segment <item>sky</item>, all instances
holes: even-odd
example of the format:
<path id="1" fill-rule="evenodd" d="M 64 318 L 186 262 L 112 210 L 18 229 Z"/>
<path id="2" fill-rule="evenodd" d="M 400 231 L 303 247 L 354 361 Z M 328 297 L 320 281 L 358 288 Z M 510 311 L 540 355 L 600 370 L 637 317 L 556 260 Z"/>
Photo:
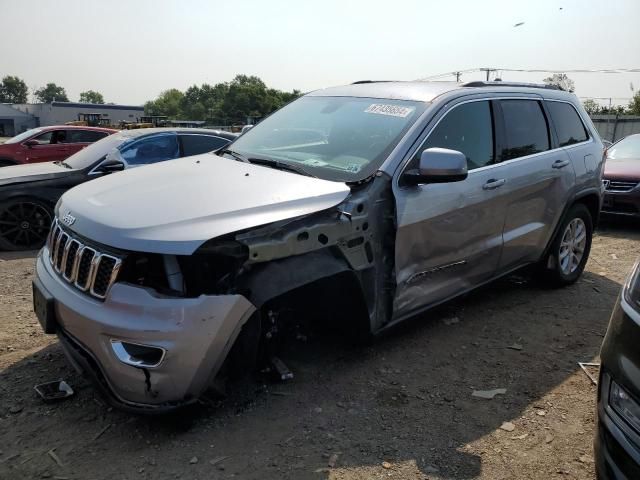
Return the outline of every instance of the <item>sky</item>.
<path id="1" fill-rule="evenodd" d="M 364 79 L 411 80 L 454 71 L 481 67 L 562 70 L 581 69 L 640 69 L 640 0 L 502 0 L 395 0 L 391 1 L 309 0 L 236 0 L 228 1 L 174 0 L 0 0 L 0 35 L 4 38 L 0 52 L 0 76 L 18 75 L 33 89 L 50 82 L 64 86 L 71 101 L 77 101 L 80 92 L 91 89 L 101 92 L 107 102 L 139 105 L 172 87 L 183 90 L 194 84 L 228 82 L 237 74 L 257 75 L 273 88 L 308 91 Z M 569 73 L 580 97 L 614 97 L 613 103 L 626 104 L 632 95 L 631 85 L 640 90 L 640 73 Z M 546 73 L 515 73 L 502 71 L 497 73 L 503 80 L 541 82 Z M 483 73 L 463 74 L 463 82 L 484 78 Z"/>

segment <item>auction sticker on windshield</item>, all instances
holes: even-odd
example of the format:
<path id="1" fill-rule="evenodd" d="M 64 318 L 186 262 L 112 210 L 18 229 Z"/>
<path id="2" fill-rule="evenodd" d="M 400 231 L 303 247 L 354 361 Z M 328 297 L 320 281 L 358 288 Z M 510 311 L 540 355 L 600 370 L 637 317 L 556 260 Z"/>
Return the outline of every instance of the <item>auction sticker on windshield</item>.
<path id="1" fill-rule="evenodd" d="M 382 104 L 371 104 L 365 111 L 365 113 L 371 113 L 392 116 L 406 118 L 414 109 L 414 107 L 407 107 L 394 105 Z"/>

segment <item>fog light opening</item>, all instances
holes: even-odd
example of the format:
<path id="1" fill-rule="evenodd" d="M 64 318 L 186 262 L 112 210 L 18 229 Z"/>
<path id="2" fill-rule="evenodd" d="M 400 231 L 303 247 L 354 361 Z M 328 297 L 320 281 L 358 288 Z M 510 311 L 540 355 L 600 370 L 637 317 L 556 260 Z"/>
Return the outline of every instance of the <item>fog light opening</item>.
<path id="1" fill-rule="evenodd" d="M 158 366 L 162 361 L 166 352 L 163 348 L 139 344 L 112 339 L 111 344 L 113 350 L 117 358 L 122 362 L 129 365 L 142 368 L 153 368 Z"/>

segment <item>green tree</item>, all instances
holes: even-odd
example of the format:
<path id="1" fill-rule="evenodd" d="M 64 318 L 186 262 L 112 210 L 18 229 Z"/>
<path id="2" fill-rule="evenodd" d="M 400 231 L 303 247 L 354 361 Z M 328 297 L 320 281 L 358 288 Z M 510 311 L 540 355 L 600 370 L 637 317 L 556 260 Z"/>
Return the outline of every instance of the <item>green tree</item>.
<path id="1" fill-rule="evenodd" d="M 0 85 L 0 103 L 27 103 L 28 88 L 25 82 L 17 76 L 5 76 Z"/>
<path id="2" fill-rule="evenodd" d="M 640 115 L 640 91 L 637 91 L 631 100 L 628 106 L 628 113 L 632 115 Z"/>
<path id="3" fill-rule="evenodd" d="M 182 118 L 181 106 L 184 95 L 179 89 L 169 89 L 161 93 L 156 100 L 147 102 L 145 105 L 145 113 L 149 115 L 165 115 L 172 118 Z"/>
<path id="4" fill-rule="evenodd" d="M 183 93 L 175 89 L 168 90 L 160 94 L 158 98 L 145 104 L 145 111 L 147 115 L 165 115 L 177 119 L 204 120 L 211 124 L 222 125 L 237 123 L 244 123 L 247 117 L 261 118 L 301 95 L 299 91 L 285 92 L 275 89 L 268 88 L 262 80 L 256 76 L 238 75 L 230 82 L 225 82 L 212 85 L 208 84 L 196 85 L 191 86 Z"/>
<path id="5" fill-rule="evenodd" d="M 80 93 L 79 102 L 84 103 L 101 104 L 105 104 L 104 98 L 102 94 L 96 91 L 88 90 Z"/>
<path id="6" fill-rule="evenodd" d="M 556 73 L 551 76 L 547 78 L 543 79 L 543 82 L 548 85 L 552 85 L 557 86 L 561 88 L 566 91 L 573 92 L 575 86 L 574 81 L 569 78 L 566 74 L 562 73 Z"/>
<path id="7" fill-rule="evenodd" d="M 582 102 L 585 109 L 589 115 L 592 115 L 601 113 L 601 108 L 600 106 L 595 100 L 591 99 L 587 99 Z"/>
<path id="8" fill-rule="evenodd" d="M 46 103 L 50 103 L 54 101 L 69 102 L 66 92 L 64 88 L 53 83 L 48 83 L 46 86 L 39 89 L 34 92 L 36 97 L 39 102 Z"/>

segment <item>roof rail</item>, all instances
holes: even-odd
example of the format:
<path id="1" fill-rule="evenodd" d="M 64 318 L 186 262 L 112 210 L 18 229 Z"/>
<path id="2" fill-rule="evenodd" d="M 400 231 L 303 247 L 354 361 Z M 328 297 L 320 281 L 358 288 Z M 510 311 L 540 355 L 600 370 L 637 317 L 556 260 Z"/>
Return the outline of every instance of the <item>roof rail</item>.
<path id="1" fill-rule="evenodd" d="M 540 88 L 544 89 L 557 90 L 564 91 L 564 89 L 557 85 L 540 84 L 530 83 L 511 82 L 495 81 L 473 81 L 461 85 L 464 87 L 490 87 L 488 86 L 510 87 Z"/>
<path id="2" fill-rule="evenodd" d="M 393 80 L 360 80 L 352 83 L 352 85 L 363 84 L 374 83 L 378 83 L 393 82 Z"/>

